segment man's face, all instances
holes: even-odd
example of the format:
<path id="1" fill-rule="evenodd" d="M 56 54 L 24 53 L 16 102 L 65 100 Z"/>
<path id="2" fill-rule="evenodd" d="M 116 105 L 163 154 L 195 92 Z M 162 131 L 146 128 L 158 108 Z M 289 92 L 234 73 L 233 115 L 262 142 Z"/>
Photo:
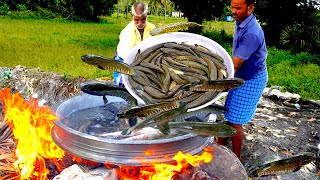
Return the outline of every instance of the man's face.
<path id="1" fill-rule="evenodd" d="M 231 3 L 232 14 L 234 19 L 240 21 L 240 23 L 244 21 L 252 12 L 254 8 L 254 5 L 252 4 L 248 6 L 248 3 L 247 5 L 246 0 L 232 0 Z"/>
<path id="2" fill-rule="evenodd" d="M 143 15 L 139 16 L 133 16 L 133 19 L 135 24 L 138 29 L 143 29 L 145 27 L 146 23 L 147 16 L 146 15 Z"/>

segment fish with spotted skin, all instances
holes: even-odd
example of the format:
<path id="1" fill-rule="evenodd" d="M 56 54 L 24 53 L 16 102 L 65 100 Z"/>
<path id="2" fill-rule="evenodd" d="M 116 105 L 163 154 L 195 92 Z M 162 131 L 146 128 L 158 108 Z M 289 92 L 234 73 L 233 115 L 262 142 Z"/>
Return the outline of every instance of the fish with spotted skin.
<path id="1" fill-rule="evenodd" d="M 310 152 L 303 152 L 291 157 L 271 162 L 258 166 L 257 168 L 249 172 L 249 177 L 259 177 L 271 175 L 283 174 L 297 171 L 303 166 L 315 160 L 315 154 Z"/>
<path id="2" fill-rule="evenodd" d="M 89 83 L 82 84 L 80 87 L 82 92 L 92 95 L 99 96 L 107 96 L 105 95 L 121 97 L 133 107 L 138 105 L 137 101 L 125 88 L 111 84 L 99 82 L 87 82 Z"/>
<path id="3" fill-rule="evenodd" d="M 122 134 L 126 135 L 131 133 L 134 129 L 139 129 L 144 127 L 149 126 L 157 125 L 159 130 L 164 133 L 167 134 L 168 134 L 169 130 L 168 124 L 167 123 L 179 114 L 187 113 L 186 112 L 187 110 L 185 106 L 187 104 L 184 102 L 179 102 L 180 104 L 178 108 L 172 109 L 165 112 L 157 113 L 157 114 L 146 117 L 146 119 L 136 124 L 135 126 L 131 127 L 128 129 L 123 130 Z"/>
<path id="4" fill-rule="evenodd" d="M 201 27 L 203 26 L 194 22 L 177 22 L 179 23 L 174 23 L 163 26 L 156 28 L 151 31 L 150 30 L 150 35 L 155 35 L 165 33 L 172 32 L 180 30 L 191 27 Z"/>
<path id="5" fill-rule="evenodd" d="M 190 133 L 193 133 L 202 136 L 206 136 L 225 137 L 232 137 L 237 132 L 232 127 L 228 125 L 223 123 L 203 122 L 170 122 L 169 125 L 170 128 L 174 128 L 179 131 Z"/>
<path id="6" fill-rule="evenodd" d="M 134 75 L 135 73 L 134 69 L 133 69 L 127 64 L 114 59 L 109 58 L 102 56 L 91 54 L 86 54 L 88 55 L 84 55 L 81 57 L 82 61 L 88 64 L 93 65 L 99 68 L 99 69 L 112 71 L 114 72 L 118 72 L 124 74 L 130 75 Z"/>
<path id="7" fill-rule="evenodd" d="M 214 80 L 203 82 L 195 82 L 187 84 L 182 87 L 183 90 L 192 91 L 200 91 L 204 92 L 211 91 L 226 91 L 232 88 L 235 88 L 240 86 L 244 84 L 244 80 L 240 78 L 228 78 L 230 79 Z"/>
<path id="8" fill-rule="evenodd" d="M 174 102 L 167 102 L 155 103 L 147 105 L 132 107 L 129 109 L 127 109 L 118 113 L 118 117 L 122 118 L 126 118 L 139 116 L 140 117 L 144 117 L 156 114 L 162 112 L 177 108 L 182 104 L 177 101 L 172 101 Z"/>

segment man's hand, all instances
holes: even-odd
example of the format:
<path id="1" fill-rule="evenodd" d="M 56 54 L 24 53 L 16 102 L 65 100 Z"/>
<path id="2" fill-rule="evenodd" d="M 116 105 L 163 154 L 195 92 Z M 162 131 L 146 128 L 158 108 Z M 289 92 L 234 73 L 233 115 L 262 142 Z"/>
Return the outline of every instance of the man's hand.
<path id="1" fill-rule="evenodd" d="M 244 61 L 244 60 L 241 59 L 236 56 L 233 56 L 232 59 L 234 66 L 235 74 L 239 68 L 240 68 Z"/>

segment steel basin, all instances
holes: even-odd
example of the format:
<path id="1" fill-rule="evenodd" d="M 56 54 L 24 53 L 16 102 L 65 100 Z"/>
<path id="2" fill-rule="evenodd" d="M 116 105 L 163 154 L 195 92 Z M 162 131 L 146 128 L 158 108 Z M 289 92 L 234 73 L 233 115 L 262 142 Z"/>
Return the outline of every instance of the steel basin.
<path id="1" fill-rule="evenodd" d="M 68 126 L 61 120 L 76 111 L 92 107 L 102 106 L 104 103 L 101 96 L 95 96 L 87 94 L 79 94 L 55 106 L 54 109 L 59 119 L 54 122 L 54 126 L 52 130 L 52 137 L 55 143 L 64 150 L 69 153 L 84 159 L 102 163 L 110 163 L 118 165 L 127 165 L 140 166 L 142 161 L 145 164 L 170 162 L 172 157 L 179 151 L 193 155 L 202 152 L 204 148 L 213 142 L 213 138 L 206 138 L 191 134 L 187 134 L 166 139 L 150 140 L 136 140 L 132 141 L 126 140 L 118 140 L 98 137 L 83 133 Z M 108 102 L 125 102 L 124 100 L 118 97 L 107 96 Z M 151 155 L 145 156 L 146 151 L 152 152 Z"/>

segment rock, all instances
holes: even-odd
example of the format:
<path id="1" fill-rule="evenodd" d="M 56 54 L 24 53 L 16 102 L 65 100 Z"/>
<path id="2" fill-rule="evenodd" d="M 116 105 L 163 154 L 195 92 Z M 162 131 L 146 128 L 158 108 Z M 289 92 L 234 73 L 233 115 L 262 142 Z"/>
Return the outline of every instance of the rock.
<path id="1" fill-rule="evenodd" d="M 78 164 L 75 164 L 65 169 L 58 175 L 53 178 L 53 180 L 118 180 L 117 174 L 115 169 L 102 168 L 98 168 L 91 170 L 88 169 L 90 168 L 84 167 Z"/>
<path id="2" fill-rule="evenodd" d="M 213 150 L 213 159 L 211 162 L 207 163 L 202 163 L 200 166 L 196 167 L 196 168 L 195 172 L 200 171 L 200 172 L 204 172 L 210 175 L 211 175 L 212 178 L 216 177 L 219 179 L 228 179 L 247 180 L 248 176 L 246 170 L 237 157 L 231 150 L 226 147 L 216 144 L 212 144 Z"/>

